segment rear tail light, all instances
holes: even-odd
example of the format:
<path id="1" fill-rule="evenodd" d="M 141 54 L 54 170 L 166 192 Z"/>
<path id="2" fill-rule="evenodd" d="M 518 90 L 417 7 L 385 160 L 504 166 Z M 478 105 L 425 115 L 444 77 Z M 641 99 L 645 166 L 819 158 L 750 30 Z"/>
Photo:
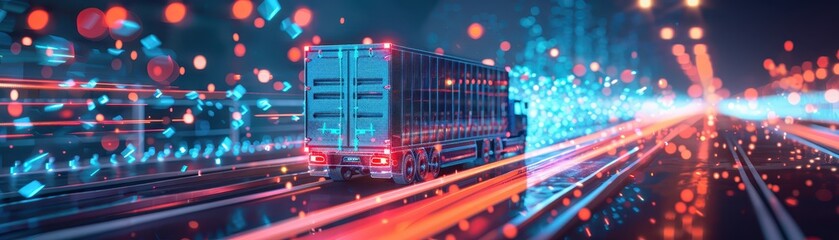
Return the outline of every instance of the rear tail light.
<path id="1" fill-rule="evenodd" d="M 383 153 L 388 155 L 391 154 L 391 150 L 389 149 L 384 149 Z"/>
<path id="2" fill-rule="evenodd" d="M 389 163 L 389 158 L 385 157 L 376 156 L 371 158 L 371 165 L 380 166 L 387 166 Z"/>
<path id="3" fill-rule="evenodd" d="M 304 51 L 308 52 L 310 50 L 310 46 L 304 46 Z"/>
<path id="4" fill-rule="evenodd" d="M 321 155 L 310 155 L 310 162 L 317 163 L 325 163 L 326 161 L 325 156 Z"/>
<path id="5" fill-rule="evenodd" d="M 309 147 L 304 147 L 304 152 L 309 152 Z"/>
<path id="6" fill-rule="evenodd" d="M 391 43 L 384 43 L 384 48 L 388 49 L 391 48 Z"/>

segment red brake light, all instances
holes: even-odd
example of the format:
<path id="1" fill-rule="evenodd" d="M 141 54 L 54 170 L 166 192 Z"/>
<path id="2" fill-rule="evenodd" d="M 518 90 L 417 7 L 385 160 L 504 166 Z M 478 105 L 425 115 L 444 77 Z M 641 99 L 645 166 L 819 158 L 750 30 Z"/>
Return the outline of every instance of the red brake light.
<path id="1" fill-rule="evenodd" d="M 325 161 L 325 157 L 321 155 L 310 155 L 310 162 L 319 163 L 324 163 Z"/>
<path id="2" fill-rule="evenodd" d="M 389 163 L 389 159 L 386 157 L 373 157 L 371 160 L 371 165 L 384 166 L 388 165 Z"/>
<path id="3" fill-rule="evenodd" d="M 391 48 L 391 43 L 384 43 L 384 48 L 388 49 Z"/>

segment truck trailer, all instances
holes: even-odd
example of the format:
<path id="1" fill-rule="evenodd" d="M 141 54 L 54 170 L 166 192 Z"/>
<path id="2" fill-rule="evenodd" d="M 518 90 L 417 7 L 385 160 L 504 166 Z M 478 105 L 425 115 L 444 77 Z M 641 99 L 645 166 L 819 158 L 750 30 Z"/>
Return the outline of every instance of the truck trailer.
<path id="1" fill-rule="evenodd" d="M 433 179 L 439 176 L 442 168 L 462 164 L 474 165 L 494 161 L 510 155 L 523 153 L 525 148 L 527 103 L 509 97 L 508 74 L 505 69 L 455 57 L 383 43 L 372 44 L 304 46 L 305 102 L 304 106 L 305 128 L 305 150 L 309 157 L 308 163 L 309 173 L 314 176 L 328 177 L 335 181 L 347 181 L 357 174 L 369 175 L 374 178 L 392 178 L 397 184 L 406 184 Z"/>

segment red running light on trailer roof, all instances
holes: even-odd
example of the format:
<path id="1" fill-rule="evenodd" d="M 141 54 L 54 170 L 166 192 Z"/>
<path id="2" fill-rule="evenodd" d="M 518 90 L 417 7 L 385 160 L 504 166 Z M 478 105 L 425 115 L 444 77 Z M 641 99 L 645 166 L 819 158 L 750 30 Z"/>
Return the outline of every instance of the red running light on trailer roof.
<path id="1" fill-rule="evenodd" d="M 304 51 L 309 51 L 310 50 L 310 46 L 304 46 Z"/>
<path id="2" fill-rule="evenodd" d="M 384 43 L 384 48 L 388 49 L 391 48 L 392 44 L 391 46 L 391 43 Z"/>

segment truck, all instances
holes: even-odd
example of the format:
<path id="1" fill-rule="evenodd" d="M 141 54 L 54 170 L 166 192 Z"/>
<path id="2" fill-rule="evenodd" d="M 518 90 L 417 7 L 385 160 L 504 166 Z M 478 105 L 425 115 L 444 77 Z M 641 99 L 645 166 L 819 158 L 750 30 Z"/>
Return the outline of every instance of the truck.
<path id="1" fill-rule="evenodd" d="M 304 150 L 308 155 L 308 169 L 311 176 L 330 177 L 333 181 L 347 181 L 357 174 L 379 178 L 390 179 L 399 184 L 407 184 L 434 179 L 440 175 L 442 168 L 463 164 L 472 166 L 495 161 L 510 155 L 521 154 L 525 149 L 527 119 L 526 114 L 527 102 L 510 98 L 508 72 L 504 69 L 461 58 L 399 46 L 389 43 L 304 46 L 304 119 L 305 128 Z"/>

